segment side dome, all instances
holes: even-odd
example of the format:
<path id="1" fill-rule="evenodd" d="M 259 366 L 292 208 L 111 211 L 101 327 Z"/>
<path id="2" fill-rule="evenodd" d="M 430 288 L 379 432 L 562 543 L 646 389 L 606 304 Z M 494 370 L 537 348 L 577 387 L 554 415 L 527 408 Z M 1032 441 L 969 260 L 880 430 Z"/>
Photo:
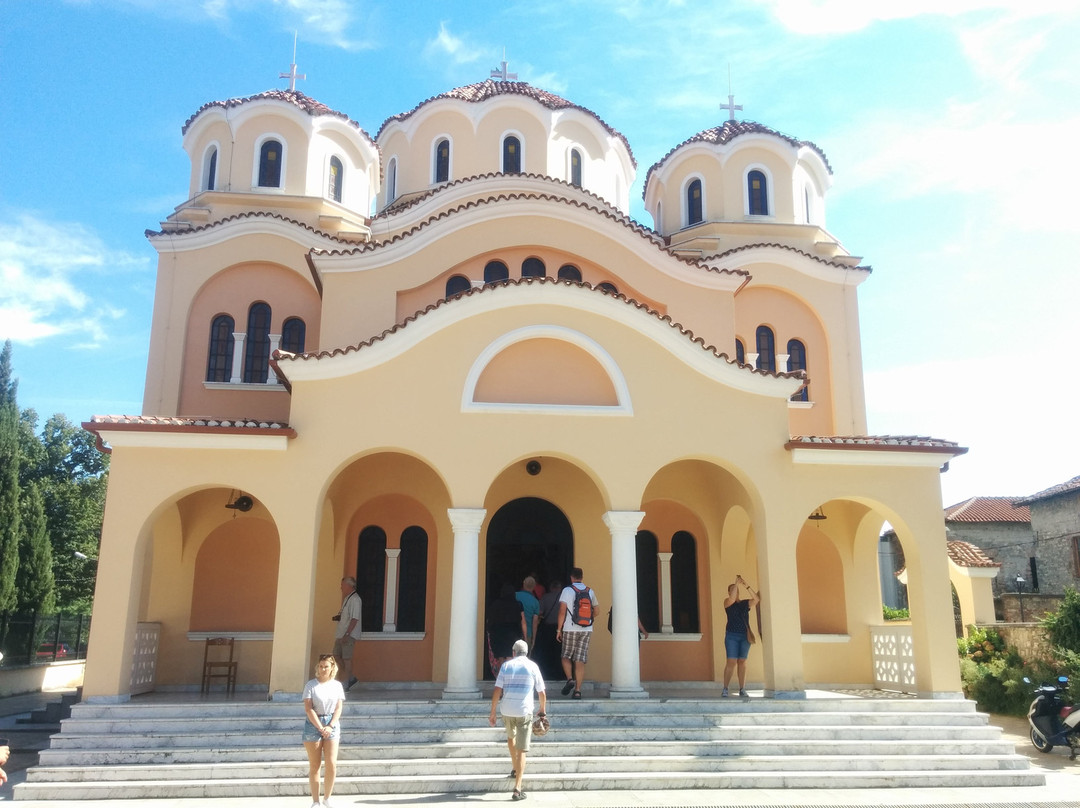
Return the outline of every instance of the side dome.
<path id="1" fill-rule="evenodd" d="M 385 162 L 384 181 L 377 200 L 378 211 L 405 202 L 444 183 L 491 174 L 535 174 L 563 181 L 599 196 L 624 213 L 629 210 L 629 190 L 636 173 L 636 163 L 626 138 L 588 109 L 524 82 L 486 80 L 427 99 L 409 111 L 386 119 L 375 136 Z"/>
<path id="2" fill-rule="evenodd" d="M 646 209 L 653 218 L 655 229 L 664 236 L 708 223 L 723 222 L 748 222 L 813 225 L 825 229 L 825 195 L 832 182 L 832 171 L 824 153 L 813 143 L 796 139 L 754 122 L 726 121 L 723 125 L 703 131 L 682 142 L 648 170 L 643 195 Z"/>
<path id="3" fill-rule="evenodd" d="M 342 217 L 361 220 L 369 216 L 379 183 L 380 159 L 377 145 L 354 120 L 295 90 L 273 90 L 248 97 L 211 102 L 198 109 L 183 126 L 183 146 L 192 161 L 188 204 L 205 194 L 217 194 L 217 199 L 199 200 L 223 208 L 235 203 L 220 195 L 248 195 L 247 204 L 252 204 L 251 195 L 278 196 L 278 201 L 261 203 L 284 206 L 283 197 L 298 197 L 316 201 L 320 218 Z"/>

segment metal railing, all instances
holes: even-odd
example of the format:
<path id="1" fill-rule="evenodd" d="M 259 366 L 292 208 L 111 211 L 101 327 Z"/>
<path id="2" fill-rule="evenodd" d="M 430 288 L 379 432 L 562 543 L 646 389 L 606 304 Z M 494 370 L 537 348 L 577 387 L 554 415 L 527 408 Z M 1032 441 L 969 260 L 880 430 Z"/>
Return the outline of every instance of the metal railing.
<path id="1" fill-rule="evenodd" d="M 3 654 L 2 667 L 10 667 L 20 665 L 43 665 L 59 661 L 85 659 L 91 617 L 87 615 L 75 615 L 55 614 L 51 615 L 4 613 L 0 615 L 0 650 Z"/>

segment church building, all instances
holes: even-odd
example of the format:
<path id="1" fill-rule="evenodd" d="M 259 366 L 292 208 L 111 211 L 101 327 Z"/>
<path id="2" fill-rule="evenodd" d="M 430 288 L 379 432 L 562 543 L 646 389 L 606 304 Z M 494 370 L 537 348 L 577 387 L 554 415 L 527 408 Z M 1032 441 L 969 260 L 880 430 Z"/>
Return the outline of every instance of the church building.
<path id="1" fill-rule="evenodd" d="M 333 640 L 342 576 L 356 577 L 364 611 L 353 673 L 363 682 L 423 682 L 451 698 L 475 698 L 489 673 L 484 612 L 505 583 L 561 581 L 578 565 L 601 602 L 586 675 L 616 697 L 645 697 L 651 683 L 718 682 L 724 667 L 724 597 L 738 574 L 761 592 L 759 641 L 750 653 L 748 682 L 773 697 L 799 698 L 808 688 L 874 686 L 889 670 L 901 672 L 898 689 L 939 698 L 960 693 L 939 474 L 964 449 L 948 441 L 914 436 L 867 436 L 857 290 L 871 273 L 826 227 L 826 201 L 834 173 L 822 148 L 760 124 L 731 118 L 677 143 L 644 173 L 644 203 L 652 227 L 629 218 L 630 195 L 639 167 L 627 138 L 592 110 L 505 74 L 444 92 L 382 122 L 373 136 L 347 115 L 292 89 L 206 103 L 181 128 L 191 166 L 188 195 L 147 239 L 160 255 L 142 415 L 97 415 L 86 425 L 112 455 L 84 698 L 121 702 L 144 690 L 199 690 L 206 638 L 234 637 L 239 688 L 294 699 Z M 906 558 L 911 624 L 884 633 L 877 541 L 886 521 L 894 528 Z M 639 644 L 635 613 L 650 632 Z"/>

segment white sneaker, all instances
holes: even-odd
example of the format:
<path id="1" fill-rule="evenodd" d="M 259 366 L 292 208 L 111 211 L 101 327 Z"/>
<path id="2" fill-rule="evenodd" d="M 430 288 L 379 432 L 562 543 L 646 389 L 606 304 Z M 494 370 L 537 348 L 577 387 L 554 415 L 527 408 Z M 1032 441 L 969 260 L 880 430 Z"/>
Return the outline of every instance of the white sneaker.
<path id="1" fill-rule="evenodd" d="M 333 808 L 332 804 L 331 803 L 328 799 L 324 799 L 322 803 L 323 808 Z"/>

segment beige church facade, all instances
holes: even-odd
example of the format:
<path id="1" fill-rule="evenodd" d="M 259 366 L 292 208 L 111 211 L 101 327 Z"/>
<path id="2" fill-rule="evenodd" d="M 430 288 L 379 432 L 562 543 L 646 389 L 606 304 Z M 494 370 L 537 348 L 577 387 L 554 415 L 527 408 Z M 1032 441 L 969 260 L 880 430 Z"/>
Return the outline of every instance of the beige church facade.
<path id="1" fill-rule="evenodd" d="M 342 576 L 357 576 L 365 613 L 354 673 L 363 681 L 432 683 L 448 697 L 474 697 L 488 672 L 484 611 L 501 586 L 534 573 L 545 585 L 580 565 L 614 627 L 596 627 L 587 674 L 617 696 L 644 697 L 650 682 L 716 682 L 724 669 L 725 591 L 739 573 L 761 592 L 760 641 L 750 654 L 749 678 L 769 695 L 798 697 L 811 687 L 873 685 L 875 631 L 882 623 L 876 543 L 886 520 L 895 528 L 906 557 L 914 691 L 946 697 L 960 692 L 939 478 L 941 466 L 964 450 L 944 440 L 866 435 L 857 288 L 870 274 L 826 229 L 825 204 L 833 173 L 821 149 L 756 123 L 732 121 L 685 139 L 646 172 L 644 199 L 653 230 L 627 216 L 637 165 L 628 140 L 593 112 L 524 82 L 488 80 L 438 95 L 386 121 L 372 137 L 350 118 L 296 91 L 275 91 L 203 105 L 182 128 L 192 167 L 188 197 L 148 239 L 160 255 L 143 415 L 96 417 L 87 425 L 113 455 L 84 692 L 88 700 L 127 700 L 141 631 L 155 630 L 154 688 L 198 689 L 206 637 L 236 637 L 240 687 L 292 699 L 332 644 Z M 635 611 L 651 633 L 639 644 Z"/>

